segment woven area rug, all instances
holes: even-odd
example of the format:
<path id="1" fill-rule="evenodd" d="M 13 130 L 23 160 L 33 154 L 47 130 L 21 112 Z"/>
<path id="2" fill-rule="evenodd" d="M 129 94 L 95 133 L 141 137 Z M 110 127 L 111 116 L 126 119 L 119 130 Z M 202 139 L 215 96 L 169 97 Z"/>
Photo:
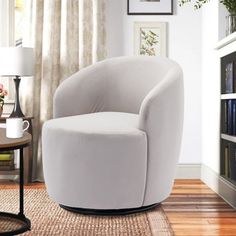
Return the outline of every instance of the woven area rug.
<path id="1" fill-rule="evenodd" d="M 25 189 L 25 215 L 31 220 L 32 230 L 23 235 L 44 236 L 62 235 L 65 236 L 92 236 L 96 235 L 103 236 L 158 236 L 170 236 L 174 235 L 167 218 L 161 207 L 157 207 L 154 209 L 145 213 L 142 213 L 125 216 L 87 216 L 66 211 L 62 209 L 50 199 L 44 189 Z M 0 190 L 0 211 L 4 211 L 18 213 L 18 205 L 19 203 L 18 190 L 7 190 Z M 19 222 L 15 221 L 10 222 L 0 217 L 0 232 L 4 232 L 4 230 L 12 229 L 19 226 Z"/>

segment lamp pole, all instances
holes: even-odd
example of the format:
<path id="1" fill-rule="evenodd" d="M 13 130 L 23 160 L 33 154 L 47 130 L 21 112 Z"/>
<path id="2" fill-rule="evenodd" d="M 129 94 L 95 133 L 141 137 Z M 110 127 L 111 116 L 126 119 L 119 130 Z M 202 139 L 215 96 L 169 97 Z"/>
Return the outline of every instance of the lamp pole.
<path id="1" fill-rule="evenodd" d="M 20 76 L 16 76 L 13 80 L 14 80 L 15 88 L 15 101 L 13 110 L 11 114 L 10 113 L 10 117 L 24 117 L 24 115 L 22 111 L 20 105 L 19 96 L 19 92 L 20 80 L 21 82 Z"/>

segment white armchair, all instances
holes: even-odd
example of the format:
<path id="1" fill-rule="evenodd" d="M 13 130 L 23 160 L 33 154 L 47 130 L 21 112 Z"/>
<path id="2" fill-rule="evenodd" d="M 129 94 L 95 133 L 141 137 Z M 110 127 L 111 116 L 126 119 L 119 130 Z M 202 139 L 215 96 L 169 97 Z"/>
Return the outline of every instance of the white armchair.
<path id="1" fill-rule="evenodd" d="M 46 122 L 43 127 L 42 141 L 43 147 L 43 161 L 45 180 L 48 192 L 52 199 L 66 209 L 87 213 L 109 214 L 126 213 L 143 210 L 155 206 L 169 196 L 172 188 L 181 145 L 183 117 L 183 87 L 182 70 L 178 64 L 166 58 L 152 57 L 122 57 L 107 60 L 97 63 L 78 72 L 63 82 L 56 91 L 54 98 L 54 119 Z"/>

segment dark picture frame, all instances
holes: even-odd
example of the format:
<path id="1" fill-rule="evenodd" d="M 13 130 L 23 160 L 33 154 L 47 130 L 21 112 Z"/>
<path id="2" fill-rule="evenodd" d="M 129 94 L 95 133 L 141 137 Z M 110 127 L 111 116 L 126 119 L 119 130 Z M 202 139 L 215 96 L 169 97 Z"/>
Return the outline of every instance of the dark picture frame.
<path id="1" fill-rule="evenodd" d="M 133 1 L 131 0 L 127 0 L 127 14 L 130 15 L 173 15 L 173 0 L 159 0 L 162 1 L 167 1 L 165 2 L 169 1 L 170 6 L 171 4 L 170 11 L 164 12 L 154 12 L 156 11 L 152 12 L 138 12 L 132 11 L 131 7 L 130 6 L 130 1 Z M 160 2 L 156 2 L 157 5 Z M 155 4 L 155 1 L 152 2 Z M 148 0 L 147 3 L 148 4 L 149 4 Z"/>

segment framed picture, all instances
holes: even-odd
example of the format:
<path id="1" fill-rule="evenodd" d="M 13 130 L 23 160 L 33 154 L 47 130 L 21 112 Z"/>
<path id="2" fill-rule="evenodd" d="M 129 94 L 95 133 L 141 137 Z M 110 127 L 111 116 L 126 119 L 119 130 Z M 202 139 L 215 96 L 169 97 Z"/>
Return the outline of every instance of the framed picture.
<path id="1" fill-rule="evenodd" d="M 166 43 L 166 23 L 164 22 L 135 22 L 134 25 L 134 51 L 135 55 L 152 56 L 167 56 Z"/>
<path id="2" fill-rule="evenodd" d="M 173 0 L 127 0 L 127 14 L 130 15 L 172 15 L 173 13 Z"/>

